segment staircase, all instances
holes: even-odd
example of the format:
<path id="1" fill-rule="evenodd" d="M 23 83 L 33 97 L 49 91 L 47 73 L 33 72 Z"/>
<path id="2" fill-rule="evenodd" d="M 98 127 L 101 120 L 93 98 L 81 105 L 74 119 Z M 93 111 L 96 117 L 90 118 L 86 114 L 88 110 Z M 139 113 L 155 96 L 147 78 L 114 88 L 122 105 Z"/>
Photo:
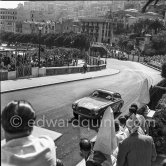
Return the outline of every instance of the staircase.
<path id="1" fill-rule="evenodd" d="M 110 56 L 111 56 L 110 50 L 102 43 L 98 42 L 93 42 L 91 46 L 92 47 L 101 47 L 105 49 L 109 57 Z"/>

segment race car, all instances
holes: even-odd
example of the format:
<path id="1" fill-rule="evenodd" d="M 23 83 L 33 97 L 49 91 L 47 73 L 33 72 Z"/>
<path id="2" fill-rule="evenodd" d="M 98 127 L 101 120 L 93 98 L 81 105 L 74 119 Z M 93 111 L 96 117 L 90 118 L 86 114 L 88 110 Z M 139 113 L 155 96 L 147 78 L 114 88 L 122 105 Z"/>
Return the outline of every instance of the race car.
<path id="1" fill-rule="evenodd" d="M 122 99 L 120 94 L 116 92 L 108 91 L 110 90 L 101 89 L 97 89 L 87 97 L 82 98 L 76 101 L 72 104 L 73 114 L 75 118 L 78 118 L 78 116 L 81 116 L 92 119 L 101 119 L 103 116 L 105 110 L 110 106 L 115 114 L 115 112 L 119 113 L 121 109 L 124 104 L 124 102 Z"/>

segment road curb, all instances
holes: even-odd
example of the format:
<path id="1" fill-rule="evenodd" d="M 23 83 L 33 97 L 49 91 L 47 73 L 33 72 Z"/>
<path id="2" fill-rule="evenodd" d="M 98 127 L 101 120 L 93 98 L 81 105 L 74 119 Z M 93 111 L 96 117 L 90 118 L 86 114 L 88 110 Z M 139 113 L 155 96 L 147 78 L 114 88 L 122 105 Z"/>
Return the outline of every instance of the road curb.
<path id="1" fill-rule="evenodd" d="M 36 86 L 32 86 L 23 88 L 18 89 L 20 88 L 16 89 L 6 90 L 7 91 L 0 92 L 1 94 L 17 91 L 26 90 L 36 88 L 44 87 L 45 86 L 49 86 L 57 84 L 69 83 L 72 82 L 84 80 L 93 79 L 101 77 L 111 76 L 112 75 L 119 74 L 120 73 L 120 69 L 118 72 L 112 74 L 108 74 L 99 76 L 91 76 L 87 78 L 82 78 L 74 80 L 70 80 L 66 81 L 56 82 L 48 84 L 40 85 Z"/>

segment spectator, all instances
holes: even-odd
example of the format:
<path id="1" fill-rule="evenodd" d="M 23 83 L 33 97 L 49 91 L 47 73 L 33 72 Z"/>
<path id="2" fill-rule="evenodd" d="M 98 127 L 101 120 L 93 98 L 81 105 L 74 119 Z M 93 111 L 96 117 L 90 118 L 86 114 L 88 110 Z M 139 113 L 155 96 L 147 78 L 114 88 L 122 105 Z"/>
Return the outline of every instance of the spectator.
<path id="1" fill-rule="evenodd" d="M 106 159 L 106 157 L 99 151 L 93 151 L 93 148 L 91 143 L 88 139 L 84 138 L 85 139 L 81 139 L 80 144 L 79 142 L 81 156 L 85 159 L 86 165 L 87 166 L 95 166 L 93 165 L 101 166 L 102 164 Z"/>
<path id="2" fill-rule="evenodd" d="M 0 57 L 0 69 L 5 69 L 4 62 L 3 63 L 3 59 L 4 58 Z"/>
<path id="3" fill-rule="evenodd" d="M 126 134 L 126 137 L 130 136 L 129 135 L 129 131 L 127 127 L 126 126 L 126 122 L 127 120 L 125 116 L 121 116 L 118 118 L 120 126 L 120 130 Z"/>
<path id="4" fill-rule="evenodd" d="M 147 117 L 147 115 L 150 111 L 149 107 L 146 105 L 143 106 L 139 109 L 138 109 L 137 113 L 144 116 L 145 117 Z"/>
<path id="5" fill-rule="evenodd" d="M 119 150 L 117 158 L 117 166 L 150 166 L 152 165 L 152 161 L 155 161 L 157 156 L 155 146 L 152 137 L 144 135 L 139 134 L 138 130 L 138 126 L 136 126 L 134 120 L 132 119 L 128 119 L 128 123 L 129 125 L 127 126 L 131 134 L 130 133 L 130 137 L 126 138 L 124 141 L 119 143 Z"/>
<path id="6" fill-rule="evenodd" d="M 118 122 L 116 120 L 115 122 L 115 129 L 117 141 L 117 144 L 118 146 L 120 141 L 121 142 L 126 138 L 127 138 L 126 134 L 120 130 L 120 126 Z"/>
<path id="7" fill-rule="evenodd" d="M 14 71 L 15 69 L 16 61 L 14 55 L 12 53 L 11 58 L 11 70 Z"/>
<path id="8" fill-rule="evenodd" d="M 83 73 L 86 73 L 87 71 L 87 63 L 85 62 L 83 66 Z"/>
<path id="9" fill-rule="evenodd" d="M 56 154 L 55 147 L 54 143 L 52 139 L 46 136 L 36 137 L 32 136 L 32 134 L 35 118 L 36 120 L 36 115 L 34 110 L 30 103 L 29 103 L 25 101 L 13 101 L 9 103 L 6 106 L 3 110 L 1 114 L 1 119 L 2 127 L 4 130 L 6 143 L 3 145 L 1 145 L 1 162 L 8 165 L 8 164 L 20 166 L 24 165 L 25 166 L 56 166 Z"/>
<path id="10" fill-rule="evenodd" d="M 162 166 L 166 166 L 166 159 L 164 159 L 163 163 L 162 161 Z"/>
<path id="11" fill-rule="evenodd" d="M 10 63 L 10 58 L 7 56 L 5 56 L 4 59 L 4 66 L 8 67 L 8 66 Z"/>
<path id="12" fill-rule="evenodd" d="M 117 155 L 117 141 L 115 129 L 114 116 L 113 111 L 111 107 L 108 107 L 105 111 L 103 117 L 101 121 L 101 123 L 97 136 L 96 141 L 93 148 L 94 151 L 99 151 L 103 153 L 107 160 L 105 161 L 103 165 L 107 163 L 110 166 L 111 166 L 115 163 L 116 159 L 114 157 L 118 156 Z"/>
<path id="13" fill-rule="evenodd" d="M 98 67 L 100 64 L 100 55 L 99 54 L 97 59 L 98 61 Z"/>
<path id="14" fill-rule="evenodd" d="M 129 109 L 129 113 L 130 115 L 134 114 L 138 120 L 140 124 L 140 126 L 142 129 L 144 133 L 148 133 L 148 126 L 147 126 L 145 118 L 141 115 L 139 114 L 137 114 L 138 107 L 135 103 L 131 105 Z"/>
<path id="15" fill-rule="evenodd" d="M 56 162 L 56 166 L 64 166 L 63 162 L 61 160 L 57 159 Z"/>

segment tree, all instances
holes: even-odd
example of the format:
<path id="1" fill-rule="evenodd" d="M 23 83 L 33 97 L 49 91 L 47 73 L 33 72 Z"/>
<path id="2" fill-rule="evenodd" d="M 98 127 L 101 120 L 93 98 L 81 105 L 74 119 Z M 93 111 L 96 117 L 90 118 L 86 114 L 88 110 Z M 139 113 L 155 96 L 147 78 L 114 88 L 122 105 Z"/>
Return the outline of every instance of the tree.
<path id="1" fill-rule="evenodd" d="M 124 26 L 124 24 L 119 22 L 119 23 L 116 24 L 116 28 L 114 28 L 114 34 L 125 34 L 127 30 Z"/>
<path id="2" fill-rule="evenodd" d="M 90 46 L 90 36 L 86 34 L 79 34 L 75 36 L 73 46 L 75 46 L 75 48 L 79 48 L 81 51 L 85 49 L 86 50 L 88 50 Z"/>
<path id="3" fill-rule="evenodd" d="M 158 35 L 153 36 L 151 41 L 152 45 L 151 48 L 155 49 L 157 54 L 164 54 L 162 55 L 166 54 L 166 46 L 165 48 L 166 44 L 166 31 L 163 31 L 157 34 Z"/>
<path id="4" fill-rule="evenodd" d="M 157 19 L 152 21 L 151 22 L 148 28 L 155 31 L 155 35 L 156 34 L 160 31 L 164 29 L 165 29 L 164 23 L 161 21 Z"/>
<path id="5" fill-rule="evenodd" d="M 122 36 L 119 38 L 118 45 L 123 51 L 127 51 L 126 50 L 130 52 L 130 51 L 134 49 L 135 41 L 134 40 L 129 38 L 129 36 Z"/>
<path id="6" fill-rule="evenodd" d="M 154 5 L 156 5 L 157 4 L 159 0 L 148 0 L 146 4 L 144 5 L 142 9 L 142 13 L 144 13 L 145 12 L 147 7 L 154 1 L 155 1 Z"/>

